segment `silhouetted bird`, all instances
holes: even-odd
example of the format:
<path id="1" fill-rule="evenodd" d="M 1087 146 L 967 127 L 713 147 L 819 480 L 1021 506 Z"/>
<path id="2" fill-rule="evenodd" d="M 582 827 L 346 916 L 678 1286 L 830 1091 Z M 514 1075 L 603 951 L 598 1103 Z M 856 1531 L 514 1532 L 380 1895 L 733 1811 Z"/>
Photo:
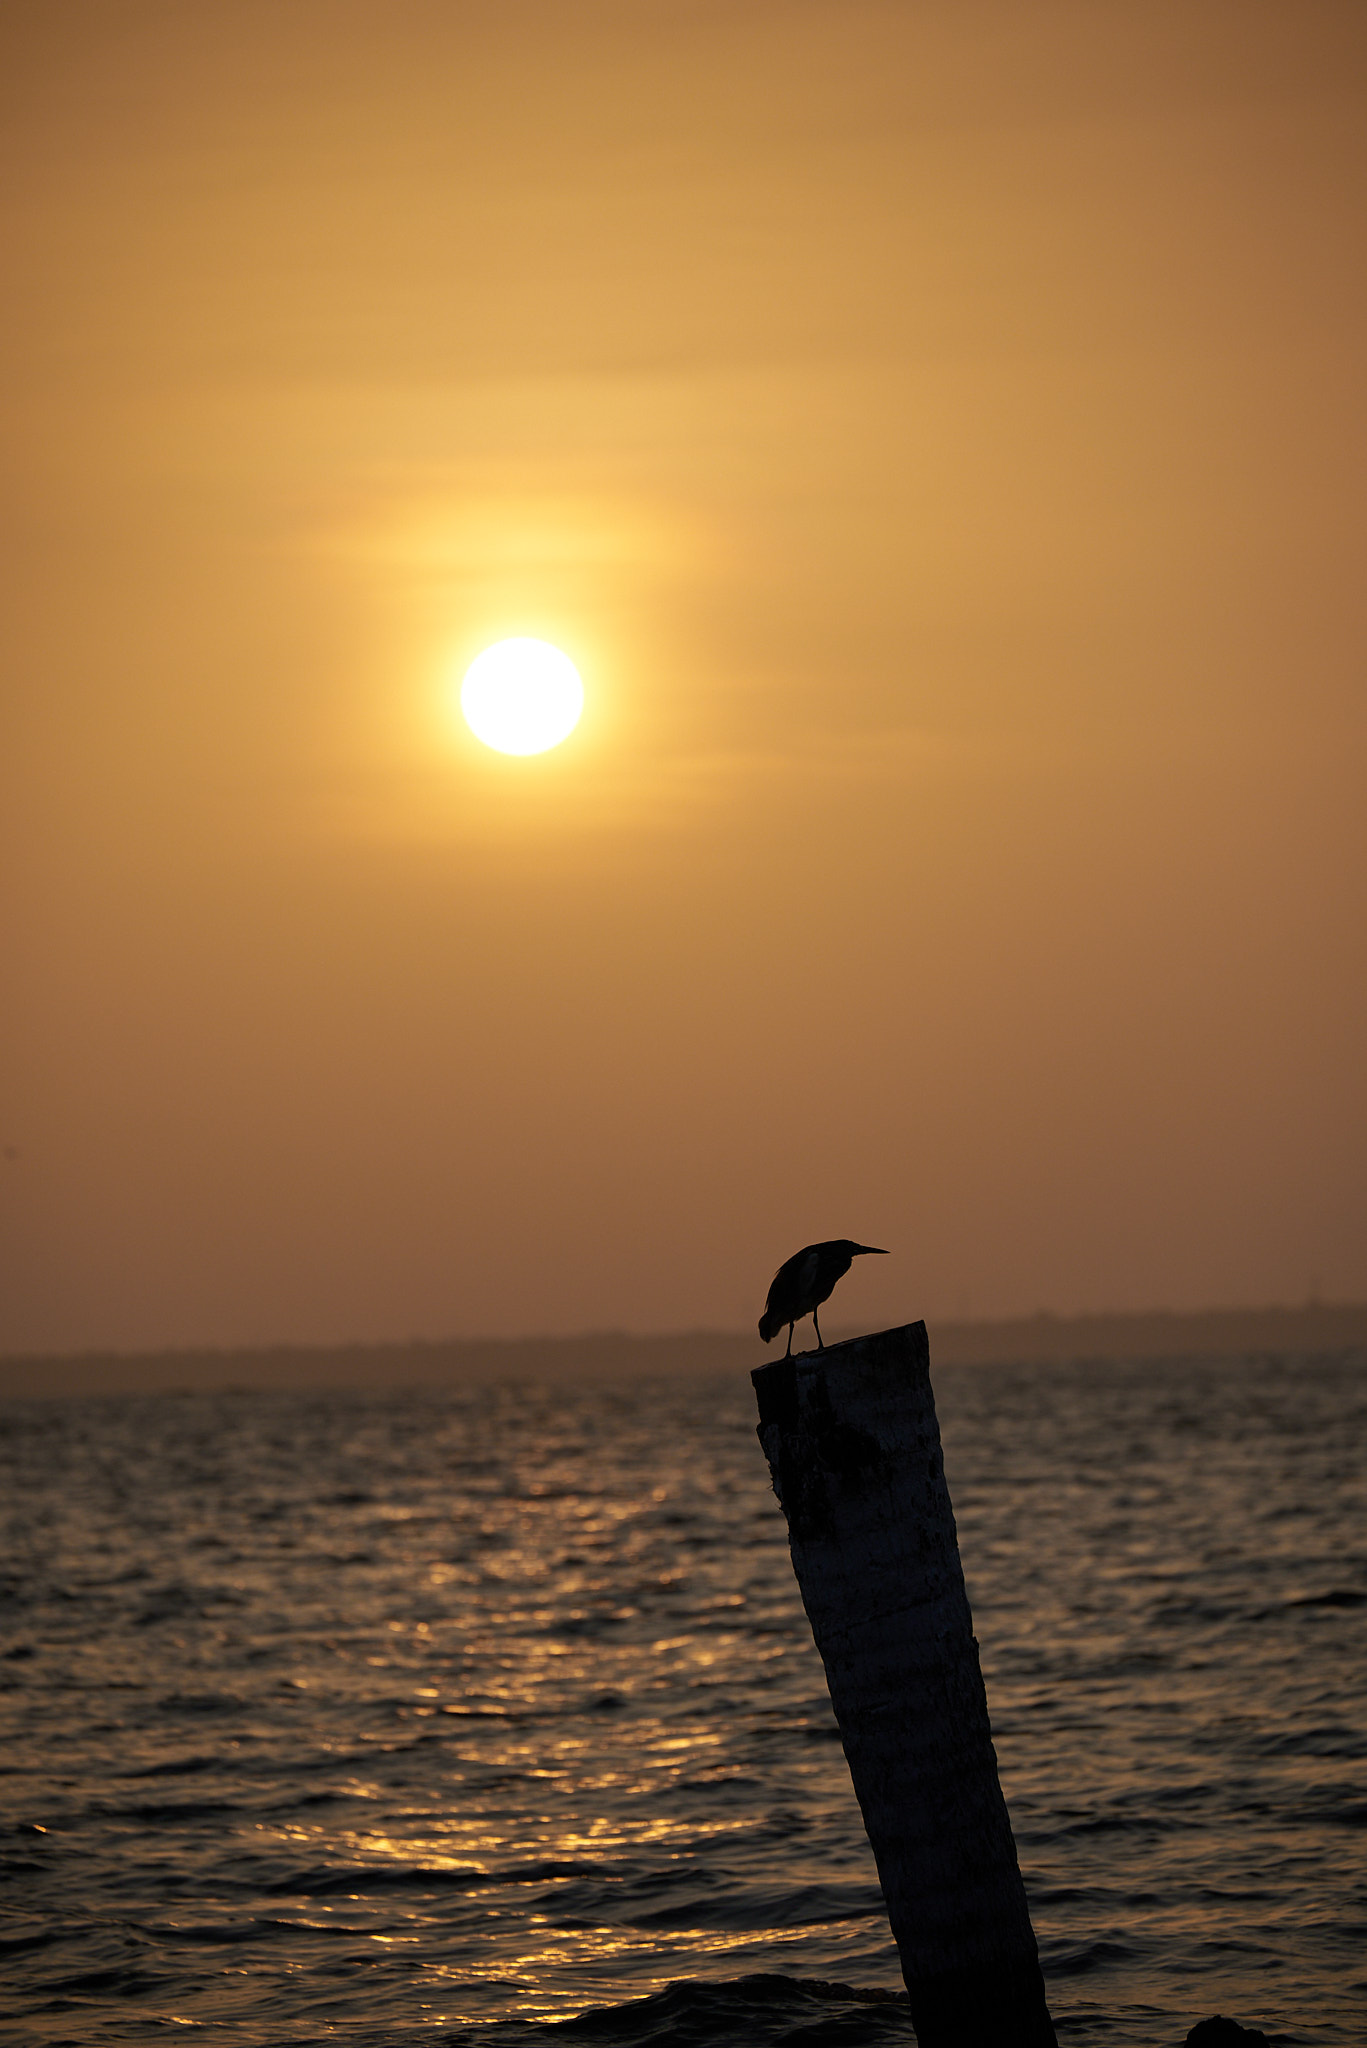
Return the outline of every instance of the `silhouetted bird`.
<path id="1" fill-rule="evenodd" d="M 775 1274 L 758 1327 L 762 1339 L 768 1344 L 786 1322 L 789 1332 L 785 1357 L 790 1355 L 795 1321 L 812 1314 L 819 1348 L 824 1348 L 816 1313 L 819 1305 L 828 1299 L 840 1278 L 849 1270 L 854 1256 L 864 1254 L 888 1255 L 881 1249 L 842 1239 L 809 1245 L 788 1259 Z"/>

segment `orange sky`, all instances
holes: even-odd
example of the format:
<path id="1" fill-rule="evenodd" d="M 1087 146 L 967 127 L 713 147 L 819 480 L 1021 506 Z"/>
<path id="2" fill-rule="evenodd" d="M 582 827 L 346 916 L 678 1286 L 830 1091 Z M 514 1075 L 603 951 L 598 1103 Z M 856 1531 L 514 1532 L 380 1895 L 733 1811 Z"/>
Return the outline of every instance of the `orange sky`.
<path id="1" fill-rule="evenodd" d="M 777 1261 L 806 1239 L 844 1233 L 894 1249 L 844 1282 L 836 1320 L 1367 1297 L 1366 692 L 1367 12 L 1352 4 L 1119 4 L 458 0 L 10 0 L 0 20 L 6 313 L 0 398 L 5 467 L 0 1110 L 0 1349 L 750 1325 Z M 492 755 L 452 720 L 448 681 L 484 643 L 520 631 L 555 640 L 580 664 L 589 703 L 572 740 L 532 761 Z"/>

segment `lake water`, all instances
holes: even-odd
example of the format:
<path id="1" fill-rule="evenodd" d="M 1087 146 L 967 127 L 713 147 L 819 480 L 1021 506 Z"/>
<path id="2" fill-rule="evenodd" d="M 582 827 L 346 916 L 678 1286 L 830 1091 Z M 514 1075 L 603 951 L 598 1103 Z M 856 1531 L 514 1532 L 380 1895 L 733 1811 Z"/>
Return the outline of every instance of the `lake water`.
<path id="1" fill-rule="evenodd" d="M 0 1410 L 0 1704 L 4 1871 L 0 2008 L 14 2043 L 145 2043 L 179 2034 L 218 2044 L 579 2043 L 910 2043 L 896 1957 L 760 1448 L 748 1382 L 699 1378 L 671 1383 L 467 1386 L 443 1395 L 202 1395 L 6 1402 Z M 1361 2048 L 1367 2025 L 1367 1361 L 1260 1358 L 1235 1364 L 966 1367 L 934 1373 L 948 1468 L 1006 1792 L 1061 2042 L 1103 2048 L 1178 2048 L 1195 2020 L 1221 2010 L 1287 2044 Z"/>

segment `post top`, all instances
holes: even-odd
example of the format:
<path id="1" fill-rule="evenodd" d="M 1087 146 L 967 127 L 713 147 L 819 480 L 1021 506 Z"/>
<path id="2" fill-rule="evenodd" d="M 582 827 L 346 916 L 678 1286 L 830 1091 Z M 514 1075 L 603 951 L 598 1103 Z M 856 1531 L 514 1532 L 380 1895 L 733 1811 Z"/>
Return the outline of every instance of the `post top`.
<path id="1" fill-rule="evenodd" d="M 890 1372 L 929 1367 L 928 1337 L 924 1320 L 881 1331 L 873 1332 L 786 1357 L 754 1368 L 750 1374 L 758 1399 L 761 1427 L 770 1422 L 786 1423 L 796 1418 L 798 1379 L 808 1381 L 833 1369 L 852 1366 L 883 1368 Z"/>

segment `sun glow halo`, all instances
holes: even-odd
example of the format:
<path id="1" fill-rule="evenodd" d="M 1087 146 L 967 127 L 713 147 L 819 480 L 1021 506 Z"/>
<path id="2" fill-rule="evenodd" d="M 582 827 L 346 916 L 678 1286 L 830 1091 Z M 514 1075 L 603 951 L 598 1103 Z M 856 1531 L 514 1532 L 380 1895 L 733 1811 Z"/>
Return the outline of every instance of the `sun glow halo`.
<path id="1" fill-rule="evenodd" d="M 585 696 L 579 674 L 567 655 L 549 643 L 533 638 L 510 638 L 488 647 L 474 659 L 465 673 L 460 695 L 462 713 L 474 734 L 488 746 L 503 753 L 522 756 L 543 752 L 563 742 L 579 721 Z"/>

